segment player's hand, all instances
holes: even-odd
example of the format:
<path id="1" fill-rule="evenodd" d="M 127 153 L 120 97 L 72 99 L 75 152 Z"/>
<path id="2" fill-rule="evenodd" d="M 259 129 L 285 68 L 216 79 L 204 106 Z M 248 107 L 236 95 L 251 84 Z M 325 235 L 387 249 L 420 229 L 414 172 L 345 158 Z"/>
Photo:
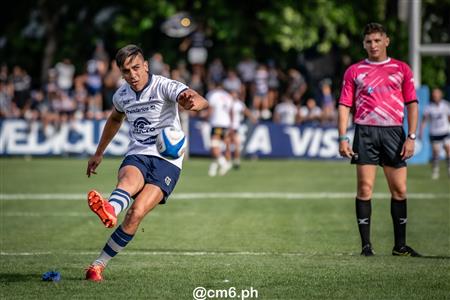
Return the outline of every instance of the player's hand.
<path id="1" fill-rule="evenodd" d="M 96 169 L 100 164 L 102 160 L 103 156 L 101 155 L 93 155 L 88 162 L 86 173 L 86 174 L 89 178 L 91 175 L 92 174 L 97 174 L 95 171 Z"/>
<path id="2" fill-rule="evenodd" d="M 407 138 L 403 145 L 402 150 L 400 154 L 402 158 L 402 160 L 405 160 L 410 158 L 414 155 L 415 141 L 409 138 Z"/>
<path id="3" fill-rule="evenodd" d="M 349 144 L 349 142 L 348 140 L 344 140 L 339 142 L 339 152 L 342 157 L 352 158 L 355 154 Z"/>
<path id="4" fill-rule="evenodd" d="M 184 109 L 189 110 L 191 110 L 194 106 L 195 102 L 194 101 L 195 92 L 191 90 L 186 90 L 179 95 L 178 100 L 179 105 L 181 105 Z"/>

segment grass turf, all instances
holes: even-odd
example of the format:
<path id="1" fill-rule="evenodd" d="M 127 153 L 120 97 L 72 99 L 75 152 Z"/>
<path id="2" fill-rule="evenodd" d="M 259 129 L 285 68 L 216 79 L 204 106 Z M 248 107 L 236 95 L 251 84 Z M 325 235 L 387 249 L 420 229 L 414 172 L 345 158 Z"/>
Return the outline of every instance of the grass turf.
<path id="1" fill-rule="evenodd" d="M 85 281 L 83 269 L 94 259 L 111 233 L 100 224 L 96 216 L 90 213 L 85 201 L 29 200 L 1 200 L 0 261 L 1 298 L 88 298 L 111 299 L 126 297 L 148 299 L 192 299 L 193 288 L 200 286 L 213 290 L 237 289 L 236 300 L 242 289 L 258 290 L 258 299 L 361 299 L 417 299 L 450 298 L 450 225 L 449 185 L 446 176 L 437 181 L 431 181 L 429 166 L 409 166 L 408 243 L 427 257 L 423 258 L 391 257 L 393 237 L 388 198 L 373 200 L 372 239 L 377 256 L 369 258 L 359 256 L 359 239 L 355 219 L 353 198 L 317 198 L 293 199 L 264 197 L 247 199 L 234 198 L 226 193 L 256 192 L 261 193 L 355 193 L 355 168 L 343 162 L 303 161 L 245 161 L 241 170 L 232 172 L 223 177 L 209 178 L 206 174 L 209 160 L 194 159 L 187 161 L 174 194 L 193 193 L 224 193 L 222 198 L 179 199 L 174 197 L 147 216 L 135 238 L 123 252 L 113 259 L 105 272 L 105 282 L 98 284 Z M 2 195 L 19 194 L 81 194 L 94 187 L 108 194 L 113 187 L 120 159 L 105 159 L 96 176 L 89 179 L 84 176 L 86 159 L 30 159 L 0 159 L 0 186 Z M 61 272 L 62 280 L 58 283 L 41 282 L 41 274 L 53 268 Z M 374 192 L 387 193 L 388 189 L 380 169 Z M 432 199 L 416 197 L 419 193 L 436 196 Z"/>

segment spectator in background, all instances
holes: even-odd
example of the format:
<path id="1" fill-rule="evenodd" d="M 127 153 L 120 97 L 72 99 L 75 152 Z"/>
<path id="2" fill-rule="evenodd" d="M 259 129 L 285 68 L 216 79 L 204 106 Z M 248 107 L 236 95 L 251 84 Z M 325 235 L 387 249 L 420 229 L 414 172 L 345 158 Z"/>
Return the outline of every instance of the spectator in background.
<path id="1" fill-rule="evenodd" d="M 256 69 L 258 65 L 256 61 L 252 57 L 249 52 L 244 55 L 244 59 L 239 62 L 236 68 L 244 86 L 244 92 L 242 97 L 245 101 L 245 103 L 248 107 L 252 109 L 253 93 L 252 94 L 253 85 Z"/>
<path id="2" fill-rule="evenodd" d="M 108 116 L 113 106 L 112 99 L 115 92 L 124 82 L 119 68 L 114 58 L 110 63 L 110 67 L 108 71 L 103 79 L 102 90 L 102 108 L 105 118 Z"/>
<path id="3" fill-rule="evenodd" d="M 20 112 L 19 111 L 13 103 L 14 91 L 13 85 L 9 83 L 7 79 L 6 80 L 1 77 L 0 80 L 0 118 L 11 118 L 18 117 Z"/>
<path id="4" fill-rule="evenodd" d="M 224 67 L 220 58 L 215 58 L 209 65 L 208 69 L 207 80 L 208 84 L 211 83 L 222 81 L 225 75 Z"/>
<path id="5" fill-rule="evenodd" d="M 10 79 L 8 73 L 8 66 L 6 64 L 2 64 L 0 67 L 0 81 L 4 83 L 10 82 L 9 81 Z"/>
<path id="6" fill-rule="evenodd" d="M 153 54 L 149 60 L 149 66 L 151 71 L 152 69 L 152 74 L 158 75 L 162 75 L 164 71 L 165 65 L 164 61 L 163 56 L 161 53 L 157 52 Z"/>
<path id="7" fill-rule="evenodd" d="M 187 83 L 181 75 L 180 69 L 179 71 L 177 68 L 171 70 L 171 74 L 170 78 L 177 81 L 184 83 L 182 84 L 187 84 Z"/>
<path id="8" fill-rule="evenodd" d="M 320 124 L 322 117 L 322 111 L 320 107 L 317 104 L 315 99 L 311 97 L 306 100 L 305 106 L 300 107 L 299 114 L 298 118 L 299 118 L 298 122 L 305 125 L 316 125 Z"/>
<path id="9" fill-rule="evenodd" d="M 333 97 L 331 87 L 333 82 L 328 78 L 324 78 L 319 84 L 321 92 L 322 102 L 321 100 L 322 106 L 322 123 L 325 125 L 336 125 L 337 119 L 337 113 L 335 100 Z"/>
<path id="10" fill-rule="evenodd" d="M 56 83 L 59 89 L 66 92 L 67 94 L 72 89 L 73 85 L 73 81 L 75 72 L 75 68 L 74 66 L 68 58 L 64 58 L 61 62 L 59 62 L 55 65 L 56 75 Z"/>
<path id="11" fill-rule="evenodd" d="M 438 179 L 440 171 L 439 167 L 440 153 L 441 149 L 443 148 L 446 154 L 447 164 L 447 173 L 450 178 L 450 106 L 447 100 L 443 99 L 443 92 L 438 88 L 433 88 L 432 93 L 431 102 L 425 109 L 419 133 L 419 137 L 422 138 L 424 129 L 426 124 L 429 123 L 429 137 L 432 147 L 432 179 Z"/>
<path id="12" fill-rule="evenodd" d="M 31 103 L 30 91 L 31 85 L 31 77 L 27 73 L 22 67 L 16 65 L 13 68 L 12 74 L 10 80 L 13 85 L 14 91 L 13 102 L 13 106 L 16 106 L 12 109 L 14 110 L 18 109 L 19 113 L 19 117 L 23 118 L 25 114 L 26 110 L 28 110 Z"/>
<path id="13" fill-rule="evenodd" d="M 238 93 L 238 98 L 243 99 L 244 94 L 243 92 L 243 88 L 244 88 L 241 81 L 236 72 L 234 69 L 229 69 L 225 78 L 223 81 L 223 88 L 230 92 L 234 92 Z"/>
<path id="14" fill-rule="evenodd" d="M 87 107 L 88 103 L 88 93 L 85 84 L 85 75 L 79 75 L 81 76 L 76 76 L 74 80 L 74 90 L 72 94 L 76 106 L 76 110 L 74 115 L 77 120 L 78 120 L 86 118 Z"/>
<path id="15" fill-rule="evenodd" d="M 269 120 L 271 117 L 271 113 L 269 109 L 269 97 L 268 99 L 269 88 L 268 84 L 269 74 L 266 65 L 260 64 L 256 70 L 254 81 L 254 85 L 255 89 L 253 99 L 253 103 L 252 108 L 254 113 L 256 117 L 265 120 Z"/>
<path id="16" fill-rule="evenodd" d="M 177 64 L 177 68 L 183 81 L 184 82 L 186 83 L 191 81 L 191 74 L 187 68 L 187 65 L 185 61 L 183 60 L 179 60 Z"/>
<path id="17" fill-rule="evenodd" d="M 202 79 L 201 73 L 194 71 L 190 80 L 189 86 L 194 90 L 201 95 L 203 95 L 207 92 L 206 91 L 205 85 Z"/>
<path id="18" fill-rule="evenodd" d="M 105 69 L 101 60 L 92 59 L 87 62 L 87 66 L 86 87 L 88 93 L 87 106 L 87 110 L 86 117 L 89 119 L 100 119 L 102 116 L 102 99 L 101 95 L 102 87 L 102 71 Z"/>
<path id="19" fill-rule="evenodd" d="M 269 60 L 268 65 L 268 86 L 269 90 L 268 95 L 268 101 L 269 109 L 271 109 L 275 107 L 275 106 L 278 102 L 280 83 L 280 75 L 281 71 L 276 67 L 275 61 L 271 60 Z"/>
<path id="20" fill-rule="evenodd" d="M 203 24 L 198 24 L 196 30 L 191 33 L 188 37 L 183 40 L 179 47 L 180 51 L 187 52 L 187 59 L 189 63 L 192 67 L 192 71 L 200 74 L 203 80 L 206 75 L 205 69 L 205 65 L 207 61 L 208 56 L 208 52 L 207 48 L 211 42 L 207 40 L 206 31 Z"/>
<path id="21" fill-rule="evenodd" d="M 283 95 L 282 98 L 282 102 L 279 103 L 275 106 L 273 120 L 275 123 L 287 125 L 294 125 L 296 122 L 298 114 L 298 109 L 291 98 L 287 95 Z"/>
<path id="22" fill-rule="evenodd" d="M 302 97 L 303 97 L 307 89 L 307 84 L 303 76 L 298 70 L 292 68 L 288 70 L 288 81 L 287 92 L 289 96 L 293 99 L 295 105 L 301 105 L 302 101 Z"/>

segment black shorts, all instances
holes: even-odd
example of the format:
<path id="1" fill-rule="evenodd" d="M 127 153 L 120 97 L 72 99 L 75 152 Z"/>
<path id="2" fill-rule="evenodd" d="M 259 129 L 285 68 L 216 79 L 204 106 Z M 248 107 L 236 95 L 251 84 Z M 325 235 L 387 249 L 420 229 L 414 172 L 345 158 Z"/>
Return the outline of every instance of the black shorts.
<path id="1" fill-rule="evenodd" d="M 429 136 L 430 140 L 430 141 L 432 144 L 435 143 L 440 143 L 444 142 L 450 138 L 449 134 L 445 134 L 443 135 L 431 135 Z"/>
<path id="2" fill-rule="evenodd" d="M 222 140 L 224 139 L 228 132 L 228 128 L 220 127 L 212 127 L 211 130 L 211 137 L 217 136 Z"/>
<path id="3" fill-rule="evenodd" d="M 145 183 L 153 184 L 159 187 L 163 191 L 164 197 L 159 204 L 164 204 L 169 196 L 172 192 L 178 180 L 181 171 L 178 167 L 167 161 L 161 158 L 155 156 L 145 155 L 130 155 L 125 157 L 119 169 L 125 166 L 130 165 L 137 167 L 141 172 L 144 178 Z M 139 195 L 138 194 L 133 197 L 135 198 Z"/>
<path id="4" fill-rule="evenodd" d="M 352 164 L 364 164 L 386 166 L 397 168 L 405 167 L 407 165 L 405 160 L 402 159 L 400 154 L 406 138 L 403 127 L 399 126 L 386 127 L 359 125 L 357 124 L 355 128 L 355 133 L 353 143 L 353 150 L 357 155 L 354 156 L 351 161 Z"/>

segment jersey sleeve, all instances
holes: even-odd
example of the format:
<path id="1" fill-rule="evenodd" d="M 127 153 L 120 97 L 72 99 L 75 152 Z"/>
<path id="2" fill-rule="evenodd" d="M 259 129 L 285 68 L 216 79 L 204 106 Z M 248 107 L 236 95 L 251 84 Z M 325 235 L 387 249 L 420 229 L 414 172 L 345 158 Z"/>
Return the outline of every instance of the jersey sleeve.
<path id="1" fill-rule="evenodd" d="M 184 91 L 188 89 L 188 86 L 180 82 L 174 80 L 168 79 L 167 78 L 164 83 L 162 91 L 166 99 L 175 102 L 179 101 L 178 100 L 178 96 Z"/>
<path id="2" fill-rule="evenodd" d="M 413 74 L 410 68 L 407 64 L 403 64 L 403 70 L 404 76 L 402 86 L 402 92 L 404 100 L 404 103 L 408 103 L 413 102 L 418 100 L 417 97 L 415 89 L 414 82 Z"/>
<path id="3" fill-rule="evenodd" d="M 112 101 L 114 106 L 117 111 L 123 113 L 124 111 L 124 110 L 120 103 L 119 99 L 120 97 L 118 96 L 121 89 L 118 90 L 114 93 Z"/>
<path id="4" fill-rule="evenodd" d="M 354 80 L 353 69 L 354 68 L 350 67 L 345 72 L 341 90 L 340 98 L 339 99 L 339 104 L 349 107 L 353 106 L 355 90 L 355 85 Z"/>

